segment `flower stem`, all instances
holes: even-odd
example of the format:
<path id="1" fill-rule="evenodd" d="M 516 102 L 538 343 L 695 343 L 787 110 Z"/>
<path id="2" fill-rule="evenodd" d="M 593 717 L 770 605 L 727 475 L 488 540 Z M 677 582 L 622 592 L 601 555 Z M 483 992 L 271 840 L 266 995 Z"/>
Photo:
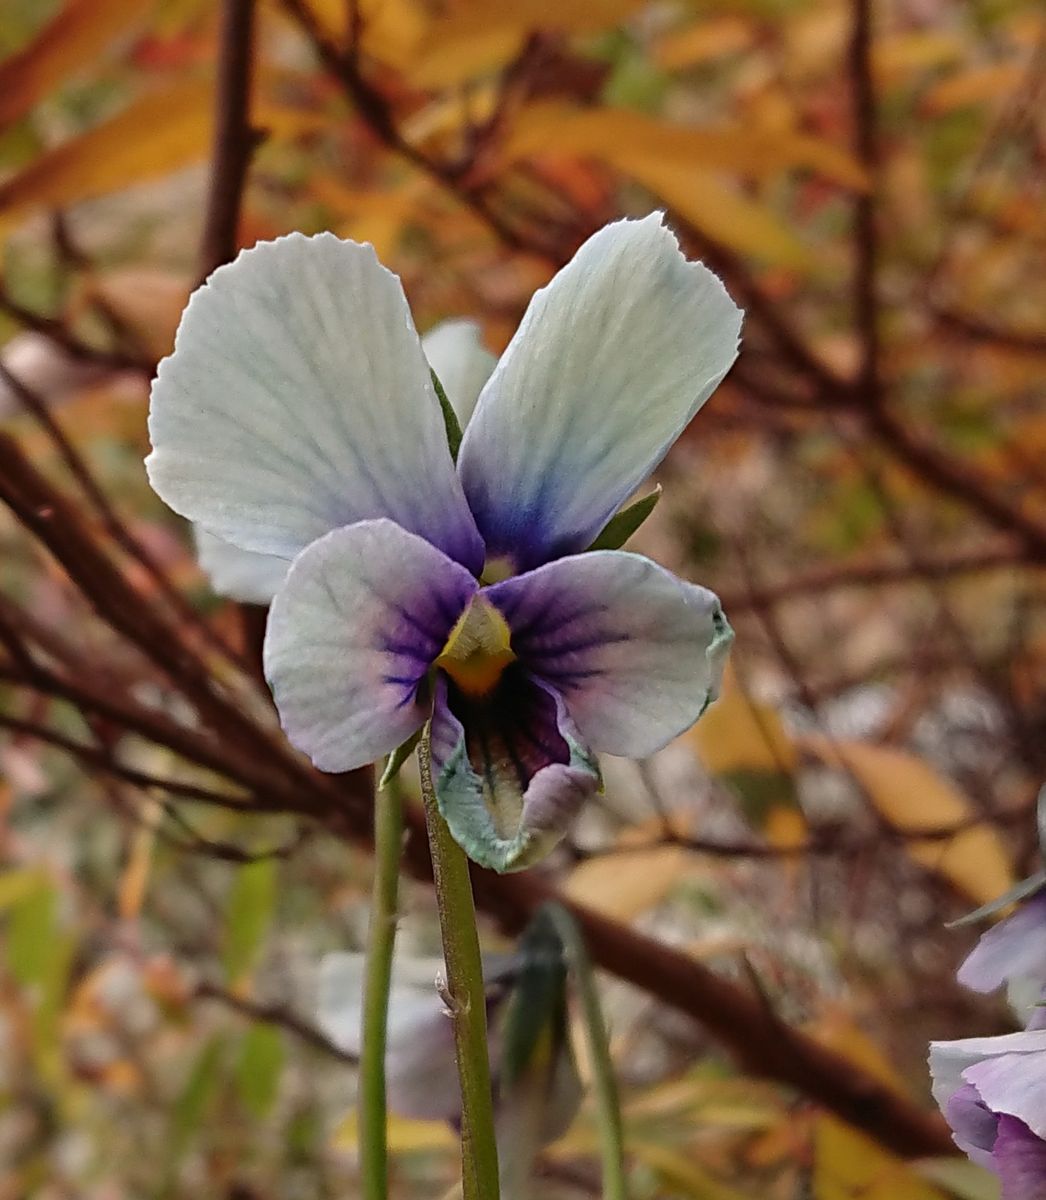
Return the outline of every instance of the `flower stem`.
<path id="1" fill-rule="evenodd" d="M 560 937 L 570 964 L 582 1007 L 598 1111 L 603 1179 L 603 1200 L 628 1200 L 624 1164 L 624 1142 L 617 1086 L 594 975 L 583 938 L 574 919 L 563 905 L 552 903 L 545 907 Z"/>
<path id="2" fill-rule="evenodd" d="M 399 779 L 393 779 L 375 799 L 375 868 L 367 943 L 361 1039 L 359 1133 L 363 1200 L 388 1200 L 385 1065 L 391 969 L 397 918 L 398 888 L 403 826 L 403 799 Z"/>
<path id="3" fill-rule="evenodd" d="M 456 1056 L 462 1100 L 462 1200 L 499 1200 L 499 1177 L 486 1025 L 486 999 L 469 868 L 467 856 L 451 835 L 439 811 L 432 780 L 430 730 L 426 726 L 419 748 L 419 765 L 447 975 L 447 986 L 454 1025 Z"/>

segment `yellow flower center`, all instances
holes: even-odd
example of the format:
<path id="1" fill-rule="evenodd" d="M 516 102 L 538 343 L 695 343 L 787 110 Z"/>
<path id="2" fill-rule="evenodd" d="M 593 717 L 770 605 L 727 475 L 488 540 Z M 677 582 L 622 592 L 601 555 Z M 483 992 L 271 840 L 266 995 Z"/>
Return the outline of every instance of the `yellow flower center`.
<path id="1" fill-rule="evenodd" d="M 435 665 L 451 677 L 461 690 L 472 696 L 483 696 L 492 691 L 497 684 L 504 670 L 516 657 L 510 646 L 511 632 L 502 614 L 480 595 L 476 595 L 454 626 Z"/>

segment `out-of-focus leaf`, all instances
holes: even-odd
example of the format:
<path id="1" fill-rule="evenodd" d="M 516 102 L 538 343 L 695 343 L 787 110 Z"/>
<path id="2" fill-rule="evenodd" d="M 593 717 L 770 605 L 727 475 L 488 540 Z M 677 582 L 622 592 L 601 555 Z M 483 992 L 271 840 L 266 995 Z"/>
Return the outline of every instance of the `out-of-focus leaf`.
<path id="1" fill-rule="evenodd" d="M 672 123 L 621 108 L 576 109 L 557 103 L 542 103 L 527 108 L 514 123 L 504 151 L 508 161 L 543 153 L 568 153 L 596 158 L 632 175 L 637 162 L 646 173 L 663 164 L 679 170 L 690 167 L 735 171 L 758 179 L 793 169 L 809 169 L 852 189 L 867 187 L 867 174 L 848 152 L 833 144 L 792 129 L 746 128 L 695 128 Z"/>
<path id="2" fill-rule="evenodd" d="M 658 905 L 666 898 L 690 867 L 691 857 L 682 847 L 660 846 L 639 850 L 626 850 L 590 859 L 579 864 L 571 874 L 565 889 L 569 897 L 617 919 L 630 920 Z"/>
<path id="3" fill-rule="evenodd" d="M 428 1153 L 455 1150 L 458 1145 L 457 1139 L 447 1122 L 406 1118 L 390 1112 L 387 1119 L 387 1141 L 390 1152 L 395 1154 Z M 338 1126 L 334 1134 L 333 1143 L 338 1150 L 355 1150 L 358 1145 L 358 1112 L 354 1108 Z"/>
<path id="4" fill-rule="evenodd" d="M 6 869 L 0 876 L 0 911 L 16 904 L 29 894 L 38 890 L 46 884 L 46 878 L 38 869 L 30 868 Z"/>
<path id="5" fill-rule="evenodd" d="M 751 45 L 757 33 L 754 23 L 738 15 L 712 17 L 704 13 L 692 25 L 665 35 L 653 47 L 653 57 L 663 70 L 673 71 L 694 67 L 730 54 L 739 53 Z"/>
<path id="6" fill-rule="evenodd" d="M 45 878 L 38 876 L 35 886 L 27 889 L 10 905 L 6 938 L 6 956 L 9 972 L 23 987 L 39 982 L 45 974 L 49 960 L 55 928 L 57 896 L 54 886 Z"/>
<path id="7" fill-rule="evenodd" d="M 261 1120 L 269 1113 L 278 1093 L 280 1078 L 286 1057 L 282 1033 L 276 1026 L 259 1023 L 251 1026 L 242 1039 L 235 1069 L 236 1084 L 243 1104 L 256 1119 Z"/>
<path id="8" fill-rule="evenodd" d="M 997 99 L 1010 94 L 1019 86 L 1026 73 L 1026 67 L 1020 62 L 1012 61 L 970 68 L 941 81 L 928 91 L 924 99 L 925 106 L 931 113 L 944 114 L 962 107 L 970 106 Z"/>
<path id="9" fill-rule="evenodd" d="M 946 1200 L 945 1195 L 920 1177 L 912 1167 L 884 1151 L 872 1141 L 834 1117 L 822 1116 L 817 1119 L 815 1127 L 815 1155 L 813 1193 L 816 1200 Z"/>
<path id="10" fill-rule="evenodd" d="M 142 23 L 152 6 L 140 0 L 68 0 L 28 45 L 0 64 L 0 129 L 23 117 L 41 99 L 80 68 L 94 65 L 110 44 L 120 35 Z"/>
<path id="11" fill-rule="evenodd" d="M 242 866 L 238 872 L 228 901 L 223 956 L 223 964 L 230 983 L 237 984 L 250 972 L 257 958 L 272 918 L 276 898 L 277 866 L 275 859 L 266 858 Z"/>
<path id="12" fill-rule="evenodd" d="M 825 763 L 849 773 L 861 787 L 878 812 L 890 826 L 907 834 L 966 823 L 977 815 L 972 803 L 956 786 L 915 755 L 899 749 L 856 741 L 832 741 L 813 734 L 802 738 L 801 747 Z M 1013 867 L 997 832 L 987 823 L 976 823 L 964 828 L 948 839 L 906 839 L 905 849 L 913 859 L 946 878 L 969 897 L 979 902 L 988 902 L 1014 885 Z"/>
<path id="13" fill-rule="evenodd" d="M 1000 1186 L 998 1178 L 984 1168 L 962 1158 L 934 1158 L 920 1160 L 914 1167 L 919 1175 L 944 1189 L 957 1200 L 1000 1200 Z"/>
<path id="14" fill-rule="evenodd" d="M 29 209 L 60 207 L 167 175 L 202 159 L 210 148 L 214 103 L 212 86 L 205 81 L 190 81 L 144 94 L 115 116 L 84 133 L 38 156 L 18 173 L 0 185 L 0 231 L 9 227 Z M 316 128 L 318 118 L 311 114 L 264 102 L 258 105 L 254 120 L 271 133 L 284 134 Z"/>
<path id="15" fill-rule="evenodd" d="M 798 758 L 794 743 L 784 727 L 776 710 L 749 697 L 742 689 L 732 668 L 727 666 L 720 696 L 693 728 L 690 736 L 706 769 L 713 775 L 722 775 L 738 770 L 790 773 L 794 771 Z"/>
<path id="16" fill-rule="evenodd" d="M 219 1082 L 225 1047 L 224 1040 L 216 1036 L 205 1044 L 171 1110 L 171 1124 L 167 1146 L 167 1179 L 171 1179 L 205 1117 Z"/>
<path id="17" fill-rule="evenodd" d="M 631 1138 L 629 1142 L 629 1152 L 654 1172 L 671 1195 L 685 1197 L 689 1200 L 754 1200 L 754 1196 L 739 1191 L 720 1182 L 689 1153 L 682 1152 L 670 1146 L 648 1140 Z"/>

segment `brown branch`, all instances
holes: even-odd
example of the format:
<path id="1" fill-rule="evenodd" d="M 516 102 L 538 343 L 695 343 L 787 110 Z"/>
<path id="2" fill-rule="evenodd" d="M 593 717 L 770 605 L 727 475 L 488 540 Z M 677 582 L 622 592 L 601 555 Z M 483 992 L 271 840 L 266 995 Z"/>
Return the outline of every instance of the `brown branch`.
<path id="1" fill-rule="evenodd" d="M 356 1056 L 344 1051 L 315 1027 L 282 1005 L 256 1002 L 230 992 L 211 982 L 203 981 L 196 986 L 195 995 L 200 998 L 213 1000 L 252 1020 L 279 1026 L 314 1048 L 347 1064 L 355 1065 L 359 1060 Z"/>
<path id="2" fill-rule="evenodd" d="M 855 200 L 855 236 L 856 258 L 854 277 L 854 316 L 861 347 L 861 360 L 858 376 L 858 387 L 864 404 L 875 408 L 879 399 L 879 353 L 880 349 L 877 288 L 878 247 L 875 204 L 875 187 L 877 160 L 876 133 L 876 105 L 871 57 L 872 47 L 872 0 L 853 0 L 851 41 L 849 57 L 854 111 L 854 148 L 857 159 L 865 167 L 870 187 L 857 193 Z"/>
<path id="3" fill-rule="evenodd" d="M 735 614 L 804 597 L 819 596 L 831 591 L 870 586 L 917 583 L 929 580 L 946 580 L 956 576 L 1026 566 L 1020 545 L 1008 541 L 919 561 L 875 559 L 814 567 L 777 583 L 750 589 L 720 590 L 720 598 L 726 611 Z"/>
<path id="4" fill-rule="evenodd" d="M 212 167 L 200 253 L 200 278 L 205 279 L 214 269 L 234 258 L 238 248 L 237 234 L 245 185 L 252 155 L 262 135 L 250 125 L 250 101 L 255 0 L 223 0 L 216 97 L 216 105 Z"/>

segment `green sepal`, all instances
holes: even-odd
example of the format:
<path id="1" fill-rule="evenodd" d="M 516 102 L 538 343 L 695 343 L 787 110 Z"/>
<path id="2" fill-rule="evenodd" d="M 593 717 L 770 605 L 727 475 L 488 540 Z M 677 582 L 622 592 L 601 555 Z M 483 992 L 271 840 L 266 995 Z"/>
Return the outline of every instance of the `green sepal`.
<path id="1" fill-rule="evenodd" d="M 1000 897 L 957 919 L 947 923 L 946 928 L 956 928 L 977 922 L 1037 893 L 1046 886 L 1046 869 L 1043 869 L 1017 884 Z"/>
<path id="2" fill-rule="evenodd" d="M 412 755 L 420 740 L 422 731 L 418 730 L 388 756 L 378 786 L 378 792 L 383 791 L 399 773 L 403 766 Z"/>
<path id="3" fill-rule="evenodd" d="M 591 551 L 598 550 L 615 550 L 620 548 L 639 528 L 651 514 L 659 501 L 663 490 L 659 483 L 654 491 L 625 508 L 612 517 L 600 533 L 587 549 Z"/>
<path id="4" fill-rule="evenodd" d="M 442 410 L 448 445 L 452 458 L 456 463 L 462 439 L 462 430 L 456 413 L 448 398 L 442 385 L 435 371 L 430 368 L 431 379 Z"/>

